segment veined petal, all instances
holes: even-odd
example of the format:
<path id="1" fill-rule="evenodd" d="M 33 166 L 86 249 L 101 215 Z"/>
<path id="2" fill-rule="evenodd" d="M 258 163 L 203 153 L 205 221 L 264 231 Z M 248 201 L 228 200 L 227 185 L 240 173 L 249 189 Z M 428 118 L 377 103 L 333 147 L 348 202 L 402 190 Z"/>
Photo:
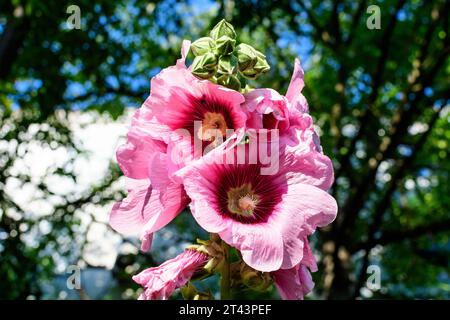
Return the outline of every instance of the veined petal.
<path id="1" fill-rule="evenodd" d="M 149 205 L 159 201 L 159 195 L 156 196 L 148 179 L 137 180 L 127 179 L 128 196 L 120 202 L 118 202 L 113 206 L 109 221 L 112 228 L 121 233 L 128 235 L 140 235 L 146 222 L 153 216 L 159 212 L 158 207 Z"/>
<path id="2" fill-rule="evenodd" d="M 301 66 L 299 59 L 295 59 L 294 71 L 286 94 L 286 97 L 290 103 L 291 106 L 303 112 L 308 112 L 308 105 L 306 99 L 301 92 L 304 87 L 304 72 Z"/>
<path id="3" fill-rule="evenodd" d="M 125 176 L 135 179 L 144 179 L 148 177 L 148 170 L 149 160 L 154 152 L 165 152 L 167 146 L 161 141 L 153 139 L 149 136 L 144 134 L 140 131 L 132 127 L 128 135 L 127 143 L 119 147 L 116 154 L 118 163 Z"/>
<path id="4" fill-rule="evenodd" d="M 228 231 L 224 231 L 219 233 L 223 240 L 230 245 L 235 247 L 241 252 L 244 262 L 254 269 L 264 272 L 268 272 L 278 270 L 281 266 L 283 259 L 283 242 L 280 230 L 267 224 L 251 225 L 252 224 L 233 223 L 231 233 Z"/>
<path id="5" fill-rule="evenodd" d="M 286 174 L 290 184 L 300 183 L 309 184 L 320 188 L 324 190 L 328 190 L 334 182 L 333 166 L 331 160 L 317 149 L 314 136 L 314 131 L 308 130 L 308 132 L 303 132 L 297 129 L 297 138 L 299 142 L 295 145 L 286 145 L 284 150 L 285 158 L 284 168 L 288 168 Z"/>
<path id="6" fill-rule="evenodd" d="M 314 283 L 312 279 L 311 275 L 306 266 L 300 264 L 290 269 L 281 269 L 272 273 L 272 277 L 274 281 L 276 287 L 280 295 L 283 300 L 303 300 L 304 296 L 310 292 L 311 292 L 314 287 Z"/>
<path id="7" fill-rule="evenodd" d="M 207 263 L 209 256 L 201 252 L 194 250 L 185 250 L 185 251 L 173 259 L 168 260 L 159 266 L 146 269 L 133 277 L 133 280 L 144 287 L 145 289 L 144 293 L 138 298 L 141 300 L 154 300 L 158 299 L 165 300 L 169 298 L 177 288 L 179 288 L 186 284 L 194 274 L 199 270 Z"/>
<path id="8" fill-rule="evenodd" d="M 278 226 L 281 228 L 281 234 L 283 235 L 284 247 L 284 255 L 283 264 L 281 268 L 286 269 L 291 268 L 301 262 L 304 257 L 304 237 L 313 233 L 317 227 L 322 227 L 327 225 L 335 219 L 337 212 L 337 205 L 334 198 L 324 191 L 316 187 L 304 184 L 289 185 L 287 193 L 283 197 L 282 201 L 277 209 L 277 213 L 274 217 Z"/>

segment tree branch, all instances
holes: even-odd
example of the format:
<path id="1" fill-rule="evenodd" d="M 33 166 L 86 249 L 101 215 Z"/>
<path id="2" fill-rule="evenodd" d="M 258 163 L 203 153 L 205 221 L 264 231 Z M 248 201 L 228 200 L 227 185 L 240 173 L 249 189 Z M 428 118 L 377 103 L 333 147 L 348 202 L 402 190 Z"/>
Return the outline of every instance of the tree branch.
<path id="1" fill-rule="evenodd" d="M 317 30 L 319 35 L 323 35 L 322 34 L 325 30 L 320 24 L 315 17 L 310 8 L 306 7 L 304 1 L 299 1 L 298 3 L 301 8 L 305 11 L 312 26 Z"/>
<path id="2" fill-rule="evenodd" d="M 379 90 L 382 83 L 382 79 L 391 47 L 390 44 L 397 22 L 397 17 L 398 13 L 405 4 L 405 0 L 398 0 L 394 15 L 391 18 L 386 30 L 383 35 L 380 41 L 381 54 L 377 62 L 377 66 L 372 77 L 372 90 L 367 99 L 367 108 L 362 113 L 357 121 L 359 124 L 359 129 L 356 135 L 352 138 L 347 153 L 339 160 L 340 166 L 335 175 L 337 180 L 350 166 L 350 156 L 354 153 L 357 143 L 364 135 L 368 129 L 368 126 L 364 126 L 363 124 L 367 123 L 372 115 L 371 108 L 378 98 Z M 341 149 L 344 143 L 344 139 L 342 137 L 336 142 L 337 150 Z"/>
<path id="3" fill-rule="evenodd" d="M 5 79 L 8 75 L 11 68 L 18 55 L 19 50 L 23 45 L 23 43 L 30 27 L 30 21 L 25 17 L 16 19 L 12 17 L 10 17 L 0 38 L 0 79 Z"/>
<path id="4" fill-rule="evenodd" d="M 339 4 L 339 0 L 333 0 L 333 4 L 332 13 L 330 21 L 330 25 L 335 41 L 336 46 L 338 46 L 341 44 L 342 40 L 341 30 L 340 26 L 339 17 L 339 12 L 338 8 Z"/>
<path id="5" fill-rule="evenodd" d="M 429 234 L 433 234 L 443 232 L 450 231 L 450 219 L 440 221 L 418 226 L 414 228 L 404 230 L 390 231 L 386 231 L 379 237 L 366 242 L 357 244 L 351 251 L 356 252 L 360 250 L 369 250 L 377 245 L 387 245 L 409 239 L 416 239 L 422 236 Z"/>
<path id="6" fill-rule="evenodd" d="M 392 196 L 397 188 L 398 184 L 404 176 L 406 171 L 412 166 L 418 154 L 425 144 L 426 141 L 433 128 L 440 116 L 440 112 L 443 108 L 446 102 L 443 102 L 439 110 L 434 113 L 432 118 L 429 123 L 427 131 L 422 134 L 414 147 L 410 156 L 400 161 L 400 166 L 393 177 L 387 190 L 375 210 L 373 221 L 369 228 L 367 243 L 372 245 L 375 240 L 375 236 L 382 223 L 384 215 L 390 203 Z M 355 298 L 359 296 L 359 292 L 364 282 L 365 276 L 365 272 L 368 266 L 369 260 L 369 252 L 371 247 L 367 248 L 363 258 L 363 263 L 358 278 L 353 296 Z M 404 231 L 401 231 L 399 236 L 404 235 Z"/>
<path id="7" fill-rule="evenodd" d="M 424 89 L 431 84 L 434 77 L 441 68 L 447 57 L 450 51 L 448 47 L 441 53 L 430 72 L 421 74 L 417 83 L 421 83 L 421 90 L 415 93 L 413 100 L 408 103 L 409 108 L 406 112 L 406 107 L 400 107 L 392 119 L 389 135 L 383 139 L 379 146 L 378 150 L 375 156 L 371 159 L 373 163 L 369 165 L 369 170 L 365 179 L 361 180 L 359 184 L 353 189 L 357 191 L 353 196 L 349 196 L 341 211 L 345 213 L 340 227 L 343 232 L 352 230 L 358 214 L 364 205 L 368 190 L 373 187 L 376 181 L 376 173 L 381 162 L 392 156 L 393 152 L 395 151 L 408 127 L 412 122 L 420 102 L 424 96 Z M 409 91 L 405 96 L 409 97 Z"/>
<path id="8" fill-rule="evenodd" d="M 103 92 L 93 91 L 87 92 L 81 95 L 76 96 L 71 98 L 65 99 L 65 102 L 70 103 L 81 102 L 94 97 L 100 97 L 102 93 L 105 94 L 116 94 L 122 96 L 127 96 L 133 98 L 142 98 L 143 96 L 142 92 L 129 90 L 130 89 L 122 87 L 116 88 L 109 87 L 105 87 L 103 88 Z"/>
<path id="9" fill-rule="evenodd" d="M 358 7 L 353 16 L 352 21 L 351 27 L 348 35 L 344 42 L 346 46 L 350 45 L 353 39 L 358 25 L 361 17 L 367 6 L 367 0 L 362 0 L 364 1 L 360 1 Z"/>

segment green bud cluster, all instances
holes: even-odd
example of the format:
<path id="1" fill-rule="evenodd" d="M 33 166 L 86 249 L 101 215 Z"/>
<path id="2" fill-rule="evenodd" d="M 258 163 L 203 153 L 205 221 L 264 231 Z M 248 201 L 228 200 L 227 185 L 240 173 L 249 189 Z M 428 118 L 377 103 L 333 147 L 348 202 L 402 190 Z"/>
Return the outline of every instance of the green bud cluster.
<path id="1" fill-rule="evenodd" d="M 221 20 L 212 30 L 209 37 L 202 37 L 191 44 L 191 50 L 195 57 L 192 66 L 192 73 L 199 78 L 206 79 L 235 90 L 241 90 L 242 82 L 245 78 L 250 79 L 255 79 L 260 75 L 269 71 L 270 67 L 266 60 L 266 56 L 248 44 L 242 43 L 236 46 L 236 33 L 232 25 L 225 20 Z"/>
<path id="2" fill-rule="evenodd" d="M 202 292 L 195 287 L 192 282 L 205 279 L 218 273 L 224 275 L 224 270 L 228 270 L 229 285 L 230 289 L 246 287 L 258 291 L 265 291 L 273 284 L 271 273 L 258 271 L 247 265 L 242 259 L 239 253 L 239 259 L 231 258 L 230 247 L 224 243 L 218 234 L 210 233 L 210 240 L 205 240 L 197 239 L 197 244 L 190 245 L 185 249 L 190 250 L 195 250 L 209 256 L 208 260 L 203 267 L 195 271 L 190 280 L 186 285 L 180 288 L 183 298 L 189 300 L 210 300 L 215 299 L 210 291 Z"/>

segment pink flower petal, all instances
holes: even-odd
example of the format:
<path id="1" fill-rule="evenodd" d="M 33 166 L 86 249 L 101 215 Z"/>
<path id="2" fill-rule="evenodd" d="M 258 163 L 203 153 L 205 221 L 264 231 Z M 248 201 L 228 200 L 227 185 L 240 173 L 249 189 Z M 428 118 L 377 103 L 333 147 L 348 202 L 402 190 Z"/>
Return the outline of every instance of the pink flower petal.
<path id="1" fill-rule="evenodd" d="M 187 205 L 189 201 L 182 186 L 176 183 L 170 182 L 163 188 L 159 190 L 151 185 L 149 179 L 136 180 L 128 179 L 127 181 L 129 192 L 128 197 L 114 205 L 110 217 L 110 225 L 117 231 L 126 235 L 135 235 L 142 236 L 144 232 L 149 233 L 155 232 L 166 225 L 182 211 Z"/>
<path id="2" fill-rule="evenodd" d="M 303 257 L 301 263 L 303 265 L 304 265 L 309 268 L 312 272 L 316 272 L 318 269 L 316 261 L 311 248 L 307 239 L 307 237 L 305 237 L 303 241 L 304 243 Z"/>
<path id="3" fill-rule="evenodd" d="M 292 107 L 297 109 L 303 112 L 308 112 L 308 106 L 307 102 L 305 98 L 301 92 L 304 86 L 304 72 L 301 66 L 299 59 L 295 59 L 295 63 L 294 70 L 291 80 L 290 84 L 287 91 L 286 96 Z"/>
<path id="4" fill-rule="evenodd" d="M 145 224 L 149 220 L 152 215 L 157 214 L 157 207 L 153 206 L 153 207 L 147 206 L 151 199 L 155 202 L 155 196 L 152 196 L 152 188 L 148 179 L 139 180 L 127 179 L 126 181 L 129 193 L 127 197 L 120 202 L 117 202 L 113 207 L 110 217 L 110 225 L 117 231 L 126 235 L 140 235 Z"/>
<path id="5" fill-rule="evenodd" d="M 197 171 L 192 171 L 187 173 L 184 180 L 185 191 L 191 196 L 192 201 L 190 205 L 191 211 L 198 224 L 208 232 L 217 233 L 225 229 L 229 226 L 229 221 L 222 216 L 212 205 L 211 198 L 215 196 L 214 192 L 215 188 L 215 182 L 207 179 L 205 176 L 201 176 Z"/>
<path id="6" fill-rule="evenodd" d="M 288 176 L 291 184 L 298 183 L 309 184 L 315 186 L 327 191 L 334 182 L 333 168 L 331 160 L 317 149 L 314 135 L 316 134 L 311 130 L 304 131 L 296 130 L 299 143 L 293 146 L 288 145 L 285 149 L 286 159 L 285 168 L 289 168 Z"/>
<path id="7" fill-rule="evenodd" d="M 243 259 L 246 264 L 255 269 L 260 271 L 267 272 L 278 270 L 281 266 L 283 259 L 283 242 L 280 231 L 275 227 L 237 223 L 233 223 L 231 233 L 229 229 L 218 233 L 224 241 L 240 250 Z"/>
<path id="8" fill-rule="evenodd" d="M 133 275 L 133 280 L 144 287 L 145 289 L 144 293 L 138 298 L 141 300 L 150 300 L 161 299 L 165 300 L 169 298 L 177 288 L 179 288 L 187 283 L 193 275 L 205 265 L 209 258 L 206 254 L 193 250 L 186 250 L 175 258 L 167 261 L 157 267 L 149 268 L 134 276 Z"/>
<path id="9" fill-rule="evenodd" d="M 208 112 L 221 113 L 227 121 L 227 129 L 237 129 L 245 126 L 246 116 L 239 105 L 245 100 L 239 92 L 214 84 L 209 81 L 199 80 L 192 76 L 188 70 L 181 69 L 174 72 L 165 72 L 152 80 L 152 93 L 145 103 L 146 107 L 152 109 L 152 115 L 156 117 L 158 123 L 169 128 L 173 131 L 181 129 L 192 130 L 194 126 L 194 121 L 198 121 L 202 122 L 204 113 Z"/>
<path id="10" fill-rule="evenodd" d="M 284 247 L 284 258 L 281 268 L 286 269 L 291 268 L 302 261 L 304 254 L 304 237 L 313 233 L 317 227 L 322 227 L 329 224 L 335 219 L 337 212 L 337 205 L 334 198 L 324 191 L 316 187 L 304 184 L 289 185 L 287 193 L 283 197 L 282 201 L 277 209 L 278 213 L 274 217 L 275 222 L 281 229 L 281 234 L 283 235 Z"/>
<path id="11" fill-rule="evenodd" d="M 335 200 L 322 189 L 305 183 L 316 180 L 308 180 L 309 174 L 303 160 L 311 156 L 311 151 L 299 152 L 300 155 L 283 153 L 279 162 L 282 167 L 279 172 L 272 175 L 262 175 L 258 164 L 228 164 L 224 162 L 230 154 L 237 153 L 238 149 L 249 148 L 248 144 L 236 144 L 230 139 L 207 155 L 182 170 L 180 176 L 184 183 L 186 191 L 192 200 L 191 209 L 194 217 L 201 226 L 208 231 L 218 233 L 224 241 L 241 251 L 245 262 L 257 270 L 268 271 L 291 268 L 300 263 L 304 255 L 304 239 L 318 227 L 328 224 L 335 218 L 337 209 Z M 252 216 L 237 216 L 229 210 L 229 190 L 248 184 L 250 185 L 258 200 Z"/>
<path id="12" fill-rule="evenodd" d="M 134 126 L 128 134 L 127 143 L 119 147 L 117 151 L 117 160 L 120 167 L 125 176 L 135 179 L 144 179 L 148 177 L 148 169 L 149 159 L 154 152 L 165 152 L 166 146 L 163 142 L 153 139 L 149 136 L 144 134 Z"/>
<path id="13" fill-rule="evenodd" d="M 152 244 L 153 238 L 153 233 L 149 233 L 145 232 L 141 239 L 141 251 L 146 252 L 150 250 Z"/>
<path id="14" fill-rule="evenodd" d="M 314 283 L 312 279 L 311 275 L 307 269 L 304 265 L 298 265 L 290 269 L 281 269 L 272 273 L 272 277 L 274 281 L 276 287 L 280 295 L 283 300 L 303 300 L 304 296 L 310 292 L 311 292 L 314 287 Z"/>
<path id="15" fill-rule="evenodd" d="M 337 213 L 337 204 L 335 199 L 326 192 L 319 188 L 310 185 L 297 183 L 297 184 L 289 185 L 288 192 L 284 195 L 282 204 L 279 205 L 283 207 L 283 212 L 294 212 L 298 214 L 293 216 L 297 218 L 299 213 L 306 224 L 303 229 L 308 230 L 308 232 L 312 232 L 316 228 L 325 226 L 334 221 Z"/>
<path id="16" fill-rule="evenodd" d="M 186 67 L 185 64 L 186 57 L 188 54 L 190 49 L 191 41 L 187 40 L 183 40 L 182 42 L 181 53 L 181 58 L 177 60 L 177 66 L 182 67 Z"/>

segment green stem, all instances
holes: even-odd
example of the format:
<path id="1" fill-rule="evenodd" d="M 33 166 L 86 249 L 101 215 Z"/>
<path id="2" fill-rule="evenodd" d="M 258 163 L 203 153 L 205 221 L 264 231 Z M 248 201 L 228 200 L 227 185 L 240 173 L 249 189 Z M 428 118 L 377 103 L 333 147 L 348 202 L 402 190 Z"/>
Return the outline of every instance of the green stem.
<path id="1" fill-rule="evenodd" d="M 231 299 L 230 288 L 230 260 L 229 262 L 230 249 L 229 245 L 222 241 L 222 246 L 224 250 L 224 258 L 223 265 L 221 271 L 221 300 L 229 300 Z"/>

